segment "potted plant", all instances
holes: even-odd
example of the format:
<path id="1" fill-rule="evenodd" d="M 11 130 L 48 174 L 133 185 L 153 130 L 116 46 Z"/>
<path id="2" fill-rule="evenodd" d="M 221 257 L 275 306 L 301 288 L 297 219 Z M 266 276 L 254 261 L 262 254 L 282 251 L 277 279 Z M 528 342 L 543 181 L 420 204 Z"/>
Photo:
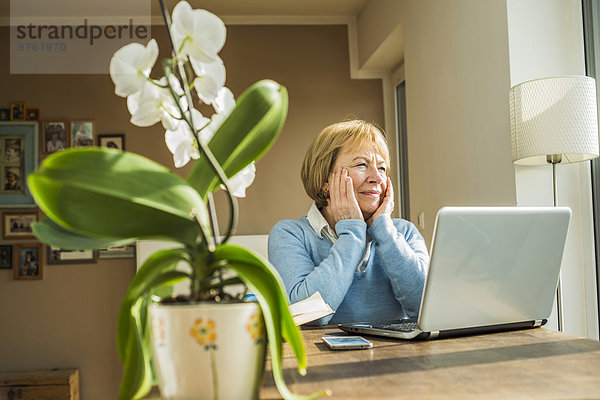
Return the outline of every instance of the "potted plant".
<path id="1" fill-rule="evenodd" d="M 161 122 L 166 129 L 165 140 L 178 168 L 194 159 L 188 178 L 182 179 L 167 168 L 139 155 L 108 148 L 82 148 L 60 151 L 46 158 L 40 168 L 28 177 L 29 189 L 46 218 L 33 226 L 34 233 L 42 242 L 64 249 L 98 249 L 144 239 L 160 239 L 174 243 L 172 248 L 153 253 L 135 274 L 123 300 L 118 320 L 117 347 L 124 366 L 119 399 L 141 398 L 148 393 L 157 375 L 165 398 L 257 398 L 264 365 L 265 327 L 275 383 L 283 398 L 315 398 L 326 392 L 303 396 L 292 394 L 285 385 L 282 372 L 282 342 L 287 341 L 296 355 L 300 374 L 305 373 L 306 359 L 300 334 L 290 315 L 286 296 L 279 275 L 268 262 L 247 249 L 227 243 L 236 226 L 237 214 L 235 192 L 243 192 L 254 176 L 254 164 L 276 140 L 286 117 L 288 100 L 285 88 L 272 81 L 260 81 L 249 88 L 236 101 L 225 86 L 225 68 L 218 54 L 225 41 L 225 26 L 219 18 L 204 10 L 193 10 L 184 0 L 174 8 L 172 23 L 163 1 L 159 0 L 172 46 L 172 57 L 162 61 L 163 78 L 151 79 L 150 73 L 158 56 L 158 46 L 153 39 L 145 46 L 134 42 L 118 50 L 111 59 L 110 70 L 117 95 L 126 97 L 132 124 L 139 126 L 149 126 Z M 226 190 L 230 212 L 229 224 L 223 236 L 219 234 L 211 193 L 220 188 Z M 225 286 L 244 283 L 256 296 L 258 303 L 227 298 Z M 189 281 L 189 295 L 181 302 L 170 302 L 173 283 Z M 211 118 L 204 117 L 194 106 L 200 103 L 211 104 L 216 112 Z M 228 388 L 242 385 L 242 394 L 231 393 Z M 181 378 L 184 372 L 192 372 L 193 378 Z M 189 392 L 177 392 L 184 386 Z"/>

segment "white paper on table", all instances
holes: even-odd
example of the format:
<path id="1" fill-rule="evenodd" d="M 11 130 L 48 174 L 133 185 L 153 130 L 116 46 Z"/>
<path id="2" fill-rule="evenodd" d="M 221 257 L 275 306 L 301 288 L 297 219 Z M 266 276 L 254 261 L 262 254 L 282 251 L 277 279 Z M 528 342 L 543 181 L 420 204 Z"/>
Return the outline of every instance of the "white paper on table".
<path id="1" fill-rule="evenodd" d="M 334 312 L 330 306 L 325 302 L 318 291 L 308 298 L 299 302 L 289 305 L 290 312 L 296 325 L 301 325 L 315 320 L 331 314 Z"/>

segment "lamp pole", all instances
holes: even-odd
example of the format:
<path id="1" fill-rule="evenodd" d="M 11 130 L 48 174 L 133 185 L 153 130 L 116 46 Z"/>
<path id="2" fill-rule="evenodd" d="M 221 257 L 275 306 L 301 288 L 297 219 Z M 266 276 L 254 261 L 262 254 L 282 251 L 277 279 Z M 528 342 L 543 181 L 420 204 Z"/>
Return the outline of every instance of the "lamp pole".
<path id="1" fill-rule="evenodd" d="M 556 170 L 556 165 L 562 161 L 562 154 L 553 154 L 551 155 L 547 155 L 547 162 L 552 164 L 553 184 L 553 203 L 554 207 L 558 207 L 558 184 Z M 557 288 L 557 308 L 558 326 L 558 330 L 562 332 L 563 330 L 563 315 L 562 302 L 561 274 L 559 271 L 559 276 Z"/>

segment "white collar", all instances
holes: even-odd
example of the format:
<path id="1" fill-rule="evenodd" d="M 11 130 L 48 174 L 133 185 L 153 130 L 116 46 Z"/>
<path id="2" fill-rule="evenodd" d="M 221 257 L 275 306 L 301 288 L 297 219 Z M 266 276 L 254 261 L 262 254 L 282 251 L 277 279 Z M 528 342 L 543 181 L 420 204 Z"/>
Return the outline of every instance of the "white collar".
<path id="1" fill-rule="evenodd" d="M 317 207 L 314 201 L 307 213 L 307 218 L 309 223 L 317 235 L 321 238 L 323 237 L 323 233 L 329 239 L 334 242 L 338 237 L 334 229 L 331 228 L 319 209 Z"/>
<path id="2" fill-rule="evenodd" d="M 326 237 L 333 244 L 339 238 L 334 229 L 332 229 L 314 202 L 307 213 L 308 221 L 312 228 L 320 238 Z M 367 233 L 367 242 L 361 260 L 357 266 L 357 271 L 360 272 L 364 271 L 369 261 L 372 238 Z"/>

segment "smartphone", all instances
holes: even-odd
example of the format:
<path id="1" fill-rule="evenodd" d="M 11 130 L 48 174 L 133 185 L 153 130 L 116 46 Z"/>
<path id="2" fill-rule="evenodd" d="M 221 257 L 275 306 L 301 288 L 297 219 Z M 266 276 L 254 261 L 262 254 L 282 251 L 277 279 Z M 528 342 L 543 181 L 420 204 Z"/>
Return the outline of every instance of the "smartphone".
<path id="1" fill-rule="evenodd" d="M 373 344 L 369 341 L 359 336 L 326 336 L 321 338 L 328 346 L 330 348 L 336 350 L 357 349 L 361 349 L 372 348 Z"/>

